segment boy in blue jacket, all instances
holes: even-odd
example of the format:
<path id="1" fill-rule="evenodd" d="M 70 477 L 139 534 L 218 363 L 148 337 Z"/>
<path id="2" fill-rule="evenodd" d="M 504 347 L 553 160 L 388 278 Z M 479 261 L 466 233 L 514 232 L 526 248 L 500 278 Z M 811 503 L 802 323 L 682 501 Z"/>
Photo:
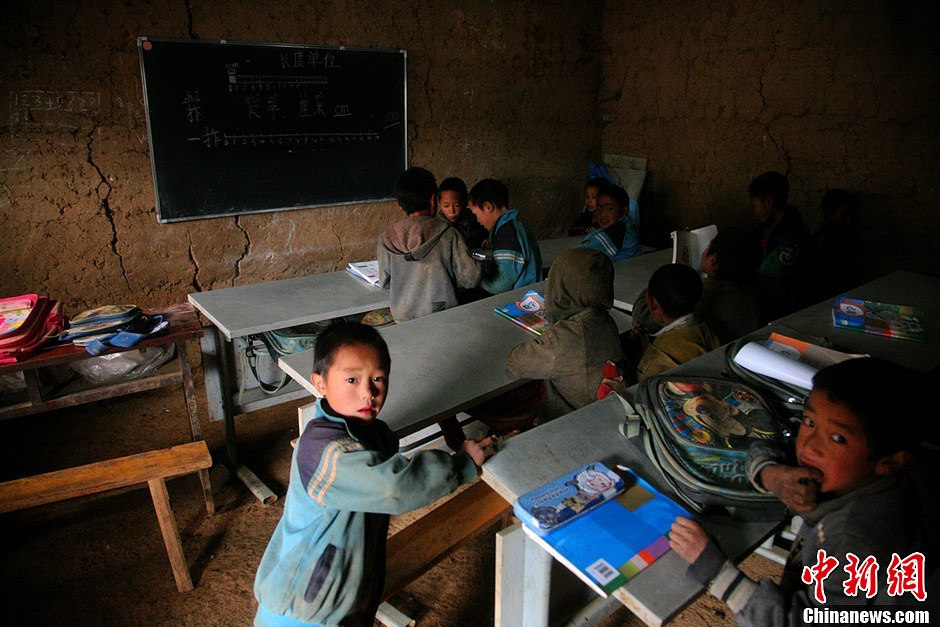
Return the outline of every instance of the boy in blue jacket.
<path id="1" fill-rule="evenodd" d="M 500 181 L 493 179 L 483 179 L 470 190 L 468 197 L 469 206 L 477 221 L 489 231 L 489 244 L 493 251 L 492 256 L 493 264 L 485 270 L 480 287 L 490 294 L 497 294 L 538 282 L 542 276 L 542 266 L 539 247 L 531 233 L 518 217 L 518 212 L 509 208 L 509 193 L 507 187 Z"/>
<path id="2" fill-rule="evenodd" d="M 639 255 L 641 251 L 637 229 L 629 215 L 629 196 L 624 189 L 601 179 L 593 219 L 598 228 L 585 236 L 581 243 L 581 247 L 590 248 L 602 252 L 615 261 Z"/>
<path id="3" fill-rule="evenodd" d="M 358 323 L 341 322 L 330 326 L 320 334 L 315 348 L 312 381 L 323 397 L 316 402 L 316 416 L 303 431 L 293 454 L 284 511 L 258 567 L 253 591 L 259 603 L 254 625 L 372 625 L 385 583 L 385 549 L 390 514 L 400 514 L 431 503 L 463 484 L 472 481 L 489 452 L 486 442 L 465 441 L 456 455 L 434 450 L 417 453 L 410 459 L 398 454 L 398 437 L 377 417 L 386 397 L 391 359 L 386 344 L 375 329 Z"/>

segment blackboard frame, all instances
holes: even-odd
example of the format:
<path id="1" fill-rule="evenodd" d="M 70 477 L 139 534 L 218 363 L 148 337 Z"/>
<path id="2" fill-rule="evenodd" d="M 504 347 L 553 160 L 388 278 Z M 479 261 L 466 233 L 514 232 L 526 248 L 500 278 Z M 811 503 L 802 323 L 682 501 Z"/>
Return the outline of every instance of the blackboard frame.
<path id="1" fill-rule="evenodd" d="M 322 45 L 137 37 L 157 218 L 160 223 L 258 213 L 392 200 L 395 179 L 407 166 L 407 51 Z M 269 113 L 263 107 L 273 98 L 284 109 Z"/>

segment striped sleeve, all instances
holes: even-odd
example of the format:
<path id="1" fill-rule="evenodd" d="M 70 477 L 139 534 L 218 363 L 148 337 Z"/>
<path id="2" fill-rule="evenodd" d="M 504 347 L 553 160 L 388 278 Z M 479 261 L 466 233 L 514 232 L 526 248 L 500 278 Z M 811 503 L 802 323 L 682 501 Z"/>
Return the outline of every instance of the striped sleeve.
<path id="1" fill-rule="evenodd" d="M 617 253 L 618 249 L 606 231 L 596 231 L 587 235 L 581 242 L 581 247 L 596 250 L 610 257 L 614 256 Z"/>
<path id="2" fill-rule="evenodd" d="M 324 505 L 324 496 L 328 490 L 336 481 L 340 456 L 351 451 L 363 450 L 363 446 L 352 438 L 344 438 L 329 443 L 323 450 L 321 459 L 315 473 L 309 481 L 305 481 L 308 495 L 319 505 Z"/>

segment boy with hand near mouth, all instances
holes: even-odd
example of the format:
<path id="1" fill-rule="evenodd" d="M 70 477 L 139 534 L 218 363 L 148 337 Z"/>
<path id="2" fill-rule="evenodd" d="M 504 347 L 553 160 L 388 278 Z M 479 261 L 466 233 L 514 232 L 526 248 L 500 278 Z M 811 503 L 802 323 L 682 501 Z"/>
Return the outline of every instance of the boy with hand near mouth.
<path id="1" fill-rule="evenodd" d="M 913 602 L 913 597 L 889 594 L 885 578 L 895 553 L 902 559 L 925 553 L 918 492 L 904 468 L 922 438 L 919 409 L 911 406 L 911 399 L 919 399 L 916 375 L 903 367 L 872 358 L 859 358 L 832 365 L 817 373 L 796 440 L 795 455 L 770 443 L 757 442 L 750 447 L 746 467 L 751 481 L 757 488 L 772 492 L 805 519 L 787 561 L 780 585 L 765 579 L 758 584 L 745 577 L 722 553 L 697 522 L 678 516 L 669 534 L 671 547 L 690 564 L 689 574 L 728 604 L 740 624 L 770 625 L 801 624 L 804 609 L 829 605 L 894 605 Z M 866 589 L 849 596 L 843 586 L 851 561 L 847 554 L 853 554 L 861 563 L 871 556 L 877 564 L 877 593 L 868 598 Z M 828 558 L 839 560 L 827 578 L 818 574 L 820 560 Z"/>
<path id="2" fill-rule="evenodd" d="M 477 477 L 479 467 L 491 453 L 491 442 L 466 440 L 457 455 L 435 450 L 419 452 L 409 459 L 398 453 L 398 438 L 377 416 L 386 399 L 390 362 L 388 348 L 376 329 L 360 324 L 343 322 L 331 325 L 319 335 L 314 351 L 314 371 L 310 379 L 323 395 L 316 403 L 316 416 L 304 430 L 293 453 L 288 490 L 283 513 L 258 567 L 254 588 L 259 605 L 254 625 L 285 625 L 318 624 L 371 625 L 383 591 L 385 576 L 385 548 L 390 514 L 400 514 L 431 503 Z"/>

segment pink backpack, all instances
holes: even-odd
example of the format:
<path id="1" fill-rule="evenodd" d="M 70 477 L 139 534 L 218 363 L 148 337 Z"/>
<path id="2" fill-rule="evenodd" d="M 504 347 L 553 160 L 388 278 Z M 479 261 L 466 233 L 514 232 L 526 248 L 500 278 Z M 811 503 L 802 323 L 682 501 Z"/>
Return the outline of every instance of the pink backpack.
<path id="1" fill-rule="evenodd" d="M 34 294 L 26 294 L 18 296 L 0 299 L 0 363 L 12 363 L 23 359 L 41 346 L 49 339 L 57 336 L 65 326 L 65 320 L 61 313 L 61 302 Z"/>

